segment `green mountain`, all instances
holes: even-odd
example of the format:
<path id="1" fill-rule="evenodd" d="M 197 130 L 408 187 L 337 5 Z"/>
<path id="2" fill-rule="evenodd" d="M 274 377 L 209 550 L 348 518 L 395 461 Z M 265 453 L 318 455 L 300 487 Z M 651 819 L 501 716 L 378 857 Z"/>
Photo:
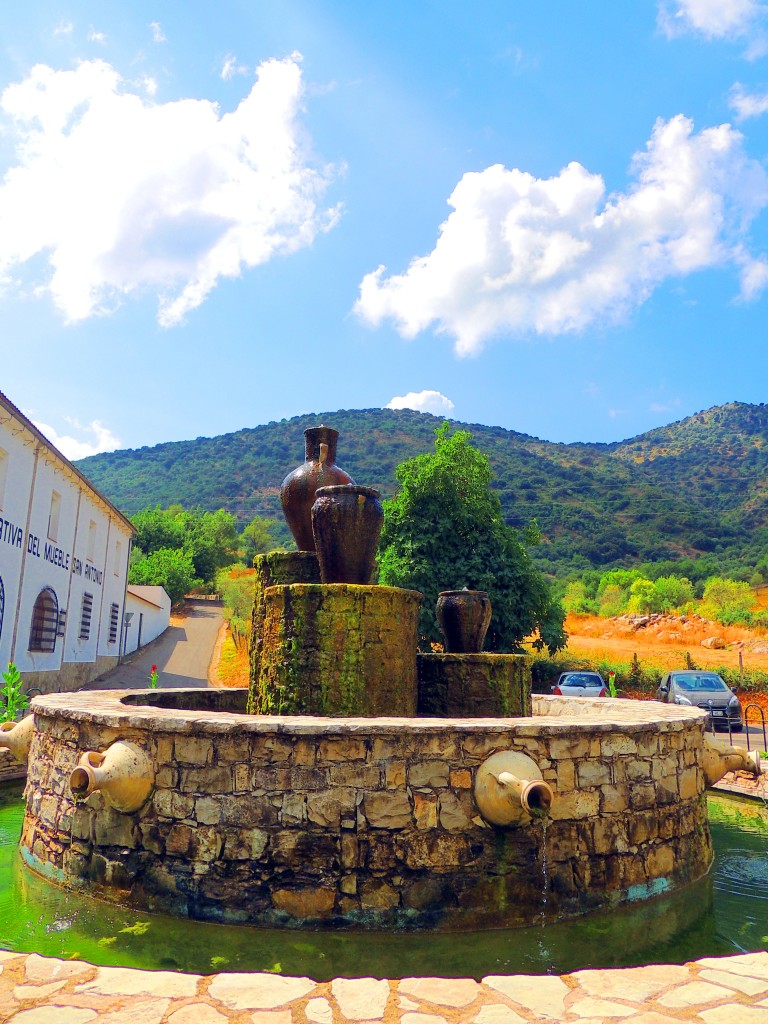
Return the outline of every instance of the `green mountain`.
<path id="1" fill-rule="evenodd" d="M 534 553 L 539 566 L 560 576 L 572 569 L 707 556 L 721 566 L 754 566 L 768 551 L 768 406 L 731 403 L 621 442 L 610 444 L 555 444 L 513 431 L 476 424 L 452 424 L 470 430 L 478 447 L 489 456 L 505 516 L 509 524 L 521 528 L 535 517 L 545 539 Z M 386 498 L 396 490 L 394 469 L 402 460 L 430 449 L 440 418 L 407 410 L 368 409 L 305 415 L 223 435 L 97 455 L 76 463 L 94 484 L 128 515 L 153 504 L 228 508 L 244 523 L 257 514 L 280 518 L 279 488 L 284 476 L 303 460 L 303 430 L 324 422 L 340 430 L 338 462 L 357 482 L 379 488 Z"/>

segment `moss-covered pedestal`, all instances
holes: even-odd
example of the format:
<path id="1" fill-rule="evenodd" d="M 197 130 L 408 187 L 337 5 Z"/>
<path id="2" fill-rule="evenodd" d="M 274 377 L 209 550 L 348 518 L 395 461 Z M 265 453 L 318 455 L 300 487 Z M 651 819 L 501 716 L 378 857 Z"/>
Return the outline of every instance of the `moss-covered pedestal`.
<path id="1" fill-rule="evenodd" d="M 480 653 L 482 654 L 419 654 L 417 658 L 418 670 L 418 714 L 425 716 L 450 717 L 518 717 L 531 715 L 531 658 L 525 655 Z"/>
<path id="2" fill-rule="evenodd" d="M 264 592 L 269 587 L 282 584 L 305 583 L 320 583 L 318 558 L 314 551 L 296 551 L 292 552 L 274 551 L 269 553 L 257 555 L 254 559 L 255 579 L 249 656 L 250 670 L 249 674 L 251 695 L 255 694 L 255 685 L 259 679 L 261 650 L 265 611 Z M 249 700 L 248 712 L 253 713 L 257 710 L 255 705 Z"/>
<path id="3" fill-rule="evenodd" d="M 258 714 L 301 714 L 355 716 L 415 716 L 417 705 L 417 680 L 416 657 L 419 612 L 422 594 L 398 588 L 344 584 L 295 584 L 269 587 L 264 592 L 265 609 L 258 679 L 251 684 L 251 705 Z"/>

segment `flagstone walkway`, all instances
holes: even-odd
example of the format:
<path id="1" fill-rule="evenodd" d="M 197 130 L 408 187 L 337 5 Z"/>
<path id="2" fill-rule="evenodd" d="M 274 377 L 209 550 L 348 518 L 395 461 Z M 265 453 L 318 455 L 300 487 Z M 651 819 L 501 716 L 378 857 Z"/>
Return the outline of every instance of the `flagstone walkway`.
<path id="1" fill-rule="evenodd" d="M 406 978 L 401 980 L 337 979 L 320 985 L 308 979 L 264 974 L 226 974 L 203 976 L 113 968 L 0 951 L 0 1020 L 12 1024 L 257 1024 L 343 1024 L 370 1021 L 385 1024 L 528 1024 L 543 1022 L 662 1024 L 768 1024 L 768 953 L 762 952 L 723 958 L 708 958 L 681 966 L 651 966 L 614 970 L 586 970 L 563 976 L 489 976 L 480 983 L 469 979 Z"/>

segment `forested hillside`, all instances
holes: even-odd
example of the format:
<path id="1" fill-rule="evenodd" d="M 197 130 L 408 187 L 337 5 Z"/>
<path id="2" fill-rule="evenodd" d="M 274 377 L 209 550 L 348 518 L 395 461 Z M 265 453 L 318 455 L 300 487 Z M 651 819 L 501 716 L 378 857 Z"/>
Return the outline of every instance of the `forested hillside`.
<path id="1" fill-rule="evenodd" d="M 521 528 L 535 517 L 544 537 L 534 556 L 540 567 L 561 576 L 574 569 L 707 556 L 721 569 L 756 565 L 768 551 L 768 406 L 731 403 L 616 444 L 556 444 L 500 428 L 454 423 L 471 431 L 479 448 L 488 454 L 507 522 Z M 245 523 L 256 515 L 279 516 L 279 488 L 283 477 L 303 459 L 303 429 L 323 422 L 340 430 L 338 463 L 360 483 L 379 488 L 388 497 L 396 490 L 395 467 L 404 459 L 431 449 L 440 418 L 407 410 L 370 409 L 305 415 L 221 436 L 102 454 L 79 461 L 77 467 L 127 515 L 154 504 L 231 510 Z"/>

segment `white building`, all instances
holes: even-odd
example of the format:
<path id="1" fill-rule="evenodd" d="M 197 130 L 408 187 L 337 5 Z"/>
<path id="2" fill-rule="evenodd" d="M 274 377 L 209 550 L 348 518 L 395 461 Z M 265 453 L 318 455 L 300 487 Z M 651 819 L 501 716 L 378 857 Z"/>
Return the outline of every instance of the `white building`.
<path id="1" fill-rule="evenodd" d="M 122 654 L 127 655 L 146 645 L 163 633 L 169 625 L 171 606 L 170 598 L 162 586 L 135 585 L 129 584 L 127 589 Z"/>
<path id="2" fill-rule="evenodd" d="M 0 665 L 15 662 L 29 686 L 48 692 L 52 690 L 74 690 L 116 665 L 122 648 L 129 554 L 134 531 L 131 524 L 40 432 L 5 396 L 0 393 Z"/>

